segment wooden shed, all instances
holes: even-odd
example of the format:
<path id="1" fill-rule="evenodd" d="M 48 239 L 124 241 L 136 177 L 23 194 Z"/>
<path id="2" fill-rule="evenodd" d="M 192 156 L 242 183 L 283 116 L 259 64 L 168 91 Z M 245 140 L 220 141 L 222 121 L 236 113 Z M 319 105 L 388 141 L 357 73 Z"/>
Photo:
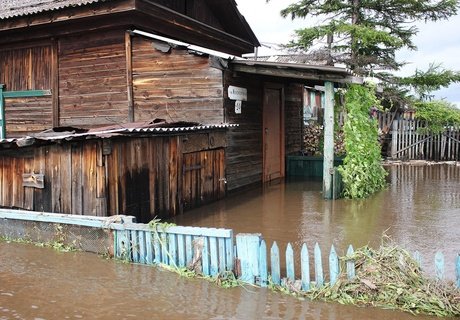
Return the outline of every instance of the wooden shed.
<path id="1" fill-rule="evenodd" d="M 0 10 L 0 151 L 2 177 L 0 185 L 0 205 L 29 209 L 81 214 L 109 215 L 121 213 L 134 214 L 144 222 L 155 215 L 166 216 L 223 197 L 226 193 L 284 177 L 284 155 L 301 150 L 301 142 L 304 85 L 338 84 L 349 81 L 353 77 L 346 69 L 310 65 L 251 61 L 208 53 L 202 47 L 237 56 L 254 51 L 259 42 L 232 0 L 103 0 L 59 0 L 51 2 L 43 0 L 8 1 Z M 196 122 L 196 128 L 185 135 L 166 127 L 159 131 L 149 131 L 153 119 L 164 119 L 167 123 Z M 43 189 L 26 184 L 30 178 L 44 178 Z M 103 129 L 113 128 L 129 130 L 113 134 Z M 51 136 L 41 133 L 55 127 Z M 75 128 L 91 130 L 83 133 Z M 203 158 L 214 160 L 203 163 Z"/>

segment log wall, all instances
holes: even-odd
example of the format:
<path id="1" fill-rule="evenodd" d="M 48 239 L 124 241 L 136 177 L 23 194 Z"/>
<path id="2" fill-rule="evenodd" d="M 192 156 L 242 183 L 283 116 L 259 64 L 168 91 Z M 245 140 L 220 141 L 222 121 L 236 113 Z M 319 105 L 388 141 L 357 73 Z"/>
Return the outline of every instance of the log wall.
<path id="1" fill-rule="evenodd" d="M 139 37 L 133 37 L 132 42 L 133 87 L 134 99 L 134 117 L 135 121 L 149 120 L 159 118 L 172 122 L 177 121 L 193 121 L 203 123 L 221 123 L 223 119 L 223 94 L 222 71 L 210 66 L 210 59 L 206 56 L 200 56 L 192 54 L 185 50 L 170 48 L 168 52 L 163 52 L 155 48 L 157 42 L 152 40 Z M 166 44 L 162 42 L 161 46 L 162 50 Z"/>

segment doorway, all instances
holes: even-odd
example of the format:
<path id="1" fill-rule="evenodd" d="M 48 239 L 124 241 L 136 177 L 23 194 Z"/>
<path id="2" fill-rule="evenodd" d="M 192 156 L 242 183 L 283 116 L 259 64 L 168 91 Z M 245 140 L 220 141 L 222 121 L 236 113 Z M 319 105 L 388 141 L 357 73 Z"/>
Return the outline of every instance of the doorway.
<path id="1" fill-rule="evenodd" d="M 285 175 L 284 169 L 285 163 L 285 145 L 284 122 L 284 89 L 282 85 L 278 84 L 266 84 L 264 88 L 263 113 L 263 182 L 267 182 L 281 178 Z"/>

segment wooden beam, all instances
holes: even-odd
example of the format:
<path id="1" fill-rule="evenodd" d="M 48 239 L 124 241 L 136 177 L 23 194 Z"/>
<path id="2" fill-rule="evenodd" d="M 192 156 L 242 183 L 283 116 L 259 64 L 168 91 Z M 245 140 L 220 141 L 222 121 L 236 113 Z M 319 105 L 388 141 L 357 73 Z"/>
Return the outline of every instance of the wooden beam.
<path id="1" fill-rule="evenodd" d="M 5 121 L 4 102 L 4 94 L 3 90 L 4 86 L 3 84 L 0 84 L 0 139 L 5 139 L 6 137 Z"/>
<path id="2" fill-rule="evenodd" d="M 127 91 L 128 107 L 128 122 L 134 122 L 134 110 L 133 87 L 133 74 L 132 69 L 133 71 L 132 60 L 132 37 L 130 32 L 126 30 L 125 35 L 125 46 L 126 68 Z"/>
<path id="3" fill-rule="evenodd" d="M 59 44 L 57 40 L 53 38 L 51 49 L 51 75 L 52 97 L 52 121 L 53 127 L 60 127 L 59 114 L 60 111 L 59 106 L 59 48 Z"/>
<path id="4" fill-rule="evenodd" d="M 324 148 L 323 153 L 324 157 L 323 164 L 323 197 L 326 199 L 332 199 L 332 177 L 333 171 L 334 149 L 334 84 L 329 81 L 325 81 L 325 95 L 324 118 Z"/>

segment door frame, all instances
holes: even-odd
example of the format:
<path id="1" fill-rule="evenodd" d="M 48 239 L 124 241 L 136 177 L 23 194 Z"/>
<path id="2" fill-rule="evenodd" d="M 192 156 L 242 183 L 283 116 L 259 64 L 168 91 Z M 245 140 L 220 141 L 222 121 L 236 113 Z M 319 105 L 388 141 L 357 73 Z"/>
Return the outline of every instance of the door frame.
<path id="1" fill-rule="evenodd" d="M 271 181 L 270 176 L 265 174 L 266 166 L 266 147 L 265 149 L 266 141 L 265 126 L 266 90 L 269 89 L 279 90 L 280 92 L 280 129 L 279 135 L 280 143 L 280 177 L 278 178 L 283 178 L 285 175 L 285 111 L 285 90 L 283 84 L 277 83 L 265 82 L 263 88 L 262 121 L 262 134 L 263 138 L 262 142 L 263 151 L 262 149 L 263 154 L 262 177 L 262 182 L 267 182 Z"/>

